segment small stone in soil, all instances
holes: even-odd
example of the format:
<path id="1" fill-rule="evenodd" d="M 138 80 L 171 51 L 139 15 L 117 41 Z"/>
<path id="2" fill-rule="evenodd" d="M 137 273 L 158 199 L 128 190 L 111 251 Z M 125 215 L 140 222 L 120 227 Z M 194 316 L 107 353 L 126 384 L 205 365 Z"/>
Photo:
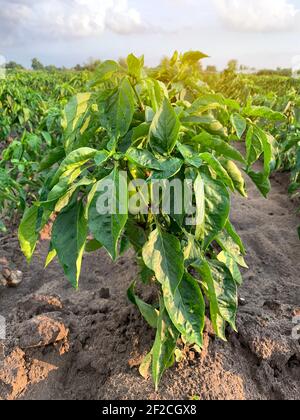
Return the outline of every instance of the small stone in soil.
<path id="1" fill-rule="evenodd" d="M 101 290 L 99 292 L 99 297 L 103 299 L 109 299 L 110 297 L 110 289 L 108 288 L 101 288 Z"/>
<path id="2" fill-rule="evenodd" d="M 22 283 L 23 279 L 23 273 L 20 271 L 12 271 L 10 276 L 7 282 L 8 287 L 16 287 L 20 285 Z"/>
<path id="3" fill-rule="evenodd" d="M 6 287 L 7 286 L 7 282 L 4 278 L 4 276 L 3 278 L 0 274 L 0 287 Z"/>
<path id="4" fill-rule="evenodd" d="M 239 305 L 243 306 L 247 305 L 247 303 L 246 299 L 240 297 L 239 300 Z"/>
<path id="5" fill-rule="evenodd" d="M 4 268 L 2 271 L 2 275 L 3 275 L 5 279 L 9 279 L 11 275 L 11 271 L 7 268 Z"/>

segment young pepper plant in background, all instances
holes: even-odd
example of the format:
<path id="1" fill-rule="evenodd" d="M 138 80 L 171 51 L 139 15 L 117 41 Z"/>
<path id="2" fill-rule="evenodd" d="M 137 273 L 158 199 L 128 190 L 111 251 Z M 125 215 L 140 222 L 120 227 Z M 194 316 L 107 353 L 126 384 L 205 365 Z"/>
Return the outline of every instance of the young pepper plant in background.
<path id="1" fill-rule="evenodd" d="M 64 117 L 64 157 L 51 151 L 43 160 L 42 173 L 48 174 L 39 200 L 26 210 L 19 228 L 19 238 L 22 249 L 29 262 L 33 255 L 41 230 L 51 216 L 56 215 L 46 266 L 57 257 L 72 285 L 78 287 L 83 254 L 104 247 L 114 260 L 130 246 L 136 251 L 142 283 L 151 283 L 157 290 L 157 304 L 153 307 L 136 295 L 134 282 L 129 289 L 128 296 L 139 309 L 150 326 L 156 329 L 155 342 L 140 369 L 144 376 L 150 367 L 156 389 L 166 369 L 173 365 L 179 338 L 189 345 L 203 346 L 203 334 L 205 319 L 205 297 L 209 303 L 210 316 L 214 330 L 219 338 L 226 340 L 227 323 L 236 331 L 236 317 L 238 306 L 238 286 L 243 282 L 239 267 L 247 267 L 244 260 L 245 250 L 242 241 L 230 221 L 231 193 L 247 196 L 243 172 L 246 171 L 265 195 L 269 189 L 268 177 L 273 156 L 272 138 L 256 124 L 257 116 L 252 109 L 244 110 L 237 102 L 211 92 L 187 72 L 187 64 L 195 67 L 204 55 L 200 53 L 189 53 L 184 55 L 174 54 L 170 65 L 176 68 L 168 79 L 168 72 L 163 72 L 163 82 L 155 71 L 144 69 L 144 59 L 129 55 L 126 69 L 113 61 L 104 62 L 98 70 L 89 92 L 77 95 L 66 105 Z M 135 215 L 128 211 L 119 211 L 123 189 L 118 189 L 114 199 L 116 211 L 112 214 L 100 214 L 97 207 L 104 193 L 102 188 L 109 180 L 124 187 L 124 172 L 128 183 L 139 178 L 151 185 L 152 180 L 192 180 L 195 186 L 192 201 L 197 210 L 194 224 L 188 223 L 189 214 L 152 212 L 150 205 L 146 214 Z M 247 151 L 243 154 L 235 148 L 236 141 L 246 136 Z M 262 173 L 254 172 L 253 165 L 261 157 L 264 161 Z M 130 201 L 130 191 L 125 201 Z"/>

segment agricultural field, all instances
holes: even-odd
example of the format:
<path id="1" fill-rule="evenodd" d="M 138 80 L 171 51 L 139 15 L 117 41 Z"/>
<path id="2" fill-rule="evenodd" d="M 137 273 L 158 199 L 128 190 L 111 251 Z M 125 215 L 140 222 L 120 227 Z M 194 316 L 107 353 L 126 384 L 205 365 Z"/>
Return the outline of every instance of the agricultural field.
<path id="1" fill-rule="evenodd" d="M 206 55 L 194 50 L 163 60 L 156 68 L 145 67 L 144 58 L 131 54 L 123 62 L 105 61 L 92 71 L 10 71 L 0 84 L 0 315 L 6 319 L 6 340 L 0 341 L 0 399 L 72 399 L 125 400 L 129 399 L 210 400 L 300 399 L 300 216 L 300 80 L 277 75 L 240 74 L 230 67 L 220 73 L 205 72 L 200 64 Z"/>

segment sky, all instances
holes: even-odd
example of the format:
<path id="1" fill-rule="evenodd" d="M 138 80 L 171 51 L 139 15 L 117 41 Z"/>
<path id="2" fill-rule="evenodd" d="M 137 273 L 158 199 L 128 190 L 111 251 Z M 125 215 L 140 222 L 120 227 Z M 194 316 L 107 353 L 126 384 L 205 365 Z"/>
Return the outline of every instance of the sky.
<path id="1" fill-rule="evenodd" d="M 241 64 L 258 68 L 291 67 L 293 63 L 300 61 L 300 0 L 51 0 L 0 0 L 0 54 L 8 60 L 13 60 L 29 67 L 32 57 L 38 57 L 45 65 L 72 66 L 78 63 L 88 62 L 90 58 L 113 59 L 123 57 L 132 52 L 138 55 L 144 54 L 146 63 L 154 66 L 165 55 L 169 56 L 175 51 L 199 50 L 210 56 L 203 64 L 214 64 L 222 69 L 230 59 L 238 59 Z"/>

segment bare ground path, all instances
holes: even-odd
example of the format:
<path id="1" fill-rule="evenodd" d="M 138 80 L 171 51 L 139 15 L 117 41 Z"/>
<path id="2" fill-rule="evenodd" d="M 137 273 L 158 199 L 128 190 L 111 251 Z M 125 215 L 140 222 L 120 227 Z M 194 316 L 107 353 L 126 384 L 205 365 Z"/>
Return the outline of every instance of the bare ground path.
<path id="1" fill-rule="evenodd" d="M 62 271 L 55 262 L 44 272 L 43 265 L 48 245 L 44 240 L 39 247 L 31 267 L 27 267 L 14 238 L 0 239 L 0 257 L 5 257 L 24 272 L 24 282 L 16 289 L 0 289 L 0 314 L 7 318 L 8 339 L 4 343 L 6 357 L 0 371 L 0 398 L 7 399 L 186 399 L 196 395 L 203 399 L 300 399 L 300 342 L 292 338 L 293 317 L 300 315 L 300 245 L 296 230 L 299 220 L 296 211 L 296 206 L 287 195 L 288 177 L 282 173 L 272 178 L 272 190 L 269 200 L 263 199 L 253 186 L 249 184 L 249 199 L 245 200 L 235 197 L 232 218 L 248 249 L 247 262 L 250 268 L 244 275 L 244 284 L 240 290 L 240 296 L 245 300 L 239 311 L 238 322 L 239 334 L 228 332 L 228 344 L 216 340 L 208 324 L 205 336 L 205 348 L 201 357 L 191 352 L 185 361 L 168 372 L 163 379 L 159 394 L 154 394 L 151 380 L 146 381 L 140 378 L 137 368 L 142 356 L 149 350 L 153 336 L 135 309 L 130 306 L 126 299 L 126 290 L 136 273 L 134 258 L 130 255 L 120 259 L 116 265 L 112 264 L 104 252 L 85 256 L 80 292 L 75 292 L 63 277 Z M 53 344 L 53 332 L 58 332 L 61 341 Z M 151 291 L 144 293 L 144 298 L 151 302 L 152 296 Z M 36 321 L 41 326 L 38 337 L 36 331 Z"/>

